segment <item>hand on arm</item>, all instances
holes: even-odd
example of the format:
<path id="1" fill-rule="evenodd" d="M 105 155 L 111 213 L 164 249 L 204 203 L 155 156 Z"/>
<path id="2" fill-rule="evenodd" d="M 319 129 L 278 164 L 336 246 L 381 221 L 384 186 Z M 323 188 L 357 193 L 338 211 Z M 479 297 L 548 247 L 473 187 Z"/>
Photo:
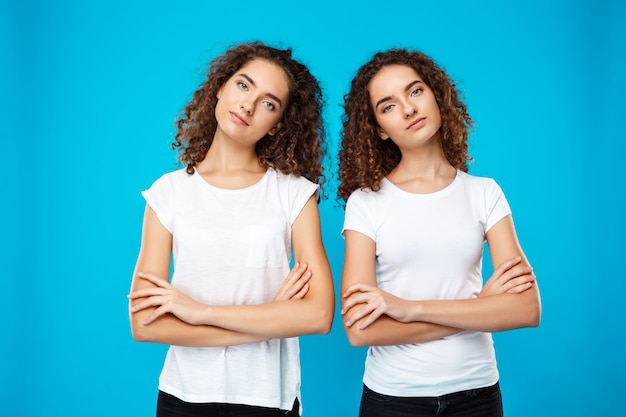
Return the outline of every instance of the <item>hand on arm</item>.
<path id="1" fill-rule="evenodd" d="M 206 318 L 207 322 L 213 325 L 249 334 L 271 338 L 284 338 L 310 334 L 324 334 L 330 331 L 334 314 L 334 291 L 329 263 L 322 242 L 318 208 L 315 197 L 312 195 L 292 225 L 292 242 L 296 262 L 308 268 L 302 279 L 309 281 L 305 282 L 298 279 L 294 285 L 301 281 L 306 294 L 300 299 L 284 300 L 284 295 L 280 301 L 265 304 L 228 306 L 210 306 Z"/>
<path id="2" fill-rule="evenodd" d="M 491 277 L 484 285 L 478 297 L 483 297 L 500 294 L 515 294 L 523 292 L 531 288 L 536 280 L 531 267 L 522 262 L 522 257 L 519 256 L 514 258 L 506 260 L 495 269 Z"/>
<path id="3" fill-rule="evenodd" d="M 130 293 L 128 298 L 132 300 L 137 299 L 142 300 L 130 308 L 132 314 L 148 308 L 154 307 L 151 314 L 142 322 L 146 326 L 165 314 L 172 314 L 182 321 L 192 325 L 200 325 L 207 324 L 208 318 L 205 318 L 208 306 L 196 301 L 173 286 L 168 281 L 153 274 L 138 272 L 138 277 L 150 282 L 153 286 L 142 288 Z M 273 301 L 297 300 L 302 299 L 308 291 L 308 282 L 312 276 L 306 264 L 296 264 L 283 283 Z"/>
<path id="4" fill-rule="evenodd" d="M 491 332 L 502 331 L 525 327 L 535 327 L 539 325 L 541 313 L 541 304 L 538 288 L 532 272 L 519 244 L 510 214 L 504 218 L 491 228 L 487 234 L 487 238 L 493 265 L 501 265 L 508 259 L 521 258 L 519 264 L 502 274 L 502 268 L 497 268 L 479 298 L 467 300 L 432 300 L 415 302 L 412 319 L 478 331 Z M 505 293 L 497 292 L 510 287 Z M 491 295 L 495 289 L 495 295 Z"/>
<path id="5" fill-rule="evenodd" d="M 468 323 L 472 325 L 472 320 L 465 321 L 465 315 L 481 312 L 475 308 L 481 305 L 472 306 L 473 300 L 446 300 L 418 301 L 406 300 L 386 292 L 376 287 L 375 270 L 375 245 L 373 241 L 360 233 L 347 230 L 345 234 L 346 238 L 346 255 L 342 285 L 342 314 L 344 314 L 344 325 L 352 345 L 384 345 L 421 342 L 438 339 L 458 332 L 464 329 L 481 330 L 475 327 L 482 326 L 487 331 L 496 331 L 512 324 L 507 320 L 496 320 L 472 327 L 465 327 Z M 508 250 L 496 250 L 494 261 L 501 262 L 480 293 L 479 298 L 501 295 L 515 295 L 523 293 L 535 287 L 535 277 L 522 256 L 518 245 L 509 244 Z M 419 315 L 425 305 L 432 307 L 449 307 L 440 314 L 454 314 L 460 307 L 464 307 L 458 321 L 442 319 L 438 322 Z M 511 242 L 511 228 L 504 222 L 501 233 L 497 231 L 492 236 L 492 241 L 501 240 Z M 502 311 L 504 306 L 490 300 L 484 307 Z M 503 248 L 508 246 L 499 243 Z M 506 259 L 506 255 L 512 256 Z"/>
<path id="6" fill-rule="evenodd" d="M 148 206 L 146 212 L 141 250 L 136 271 L 152 271 L 141 274 L 136 272 L 131 293 L 131 322 L 134 336 L 137 340 L 188 346 L 224 346 L 262 341 L 272 338 L 283 338 L 315 333 L 327 333 L 330 329 L 334 311 L 334 294 L 329 264 L 322 244 L 318 210 L 315 198 L 311 197 L 292 226 L 292 241 L 297 262 L 272 302 L 256 305 L 209 306 L 197 302 L 168 283 L 163 277 L 169 276 L 169 264 L 172 237 Z"/>
<path id="7" fill-rule="evenodd" d="M 421 322 L 402 322 L 393 318 L 389 314 L 404 320 L 407 306 L 409 302 L 394 296 L 381 290 L 376 287 L 375 255 L 375 241 L 357 231 L 347 230 L 343 233 L 345 237 L 345 249 L 344 266 L 342 276 L 342 295 L 341 299 L 344 328 L 350 342 L 354 346 L 393 345 L 424 342 L 434 340 L 457 333 L 462 330 L 446 326 Z M 375 311 L 371 318 L 367 315 Z"/>
<path id="8" fill-rule="evenodd" d="M 212 326 L 195 326 L 185 322 L 170 314 L 164 314 L 146 326 L 145 321 L 156 311 L 157 307 L 149 306 L 133 312 L 133 308 L 146 299 L 134 297 L 129 300 L 129 315 L 132 333 L 134 339 L 141 342 L 149 342 L 192 347 L 202 347 L 225 346 L 264 341 L 263 338 Z M 131 294 L 144 289 L 158 288 L 154 283 L 139 276 L 140 270 L 154 277 L 169 277 L 171 252 L 172 248 L 172 236 L 161 223 L 152 209 L 147 205 L 144 216 L 141 247 L 136 266 L 131 287 Z"/>

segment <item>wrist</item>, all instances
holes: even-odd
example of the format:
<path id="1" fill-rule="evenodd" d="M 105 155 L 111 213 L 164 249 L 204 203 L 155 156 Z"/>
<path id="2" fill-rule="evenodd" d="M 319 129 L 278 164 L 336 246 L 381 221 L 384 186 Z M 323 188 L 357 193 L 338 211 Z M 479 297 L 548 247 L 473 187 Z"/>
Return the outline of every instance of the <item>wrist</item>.
<path id="1" fill-rule="evenodd" d="M 411 301 L 407 310 L 407 322 L 416 322 L 423 321 L 424 311 L 424 303 L 420 301 Z"/>
<path id="2" fill-rule="evenodd" d="M 193 323 L 191 324 L 198 325 L 212 325 L 211 320 L 213 316 L 213 306 L 209 305 L 201 304 L 201 307 L 199 308 Z"/>

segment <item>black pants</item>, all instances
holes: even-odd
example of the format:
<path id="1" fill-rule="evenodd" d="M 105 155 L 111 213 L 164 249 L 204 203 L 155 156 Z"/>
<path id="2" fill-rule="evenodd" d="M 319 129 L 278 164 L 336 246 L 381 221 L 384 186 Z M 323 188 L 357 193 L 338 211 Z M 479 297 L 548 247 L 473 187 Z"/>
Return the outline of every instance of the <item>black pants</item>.
<path id="1" fill-rule="evenodd" d="M 364 386 L 361 403 L 359 417 L 495 417 L 502 417 L 503 413 L 501 395 L 499 383 L 489 387 L 474 389 L 458 392 L 436 397 L 401 397 L 389 396 L 377 393 Z"/>
<path id="2" fill-rule="evenodd" d="M 183 401 L 172 395 L 159 391 L 156 415 L 158 417 L 299 417 L 299 402 L 297 397 L 291 411 L 282 410 L 277 408 L 271 408 L 238 404 L 218 403 L 190 403 Z"/>

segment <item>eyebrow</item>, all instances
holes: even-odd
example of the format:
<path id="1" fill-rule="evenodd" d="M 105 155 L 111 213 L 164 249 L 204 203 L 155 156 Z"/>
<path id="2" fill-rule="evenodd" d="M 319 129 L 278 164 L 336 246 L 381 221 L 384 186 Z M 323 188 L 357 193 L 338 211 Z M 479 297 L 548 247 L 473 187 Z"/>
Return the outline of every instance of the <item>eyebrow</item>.
<path id="1" fill-rule="evenodd" d="M 251 77 L 244 73 L 239 74 L 246 79 L 251 85 L 256 87 L 256 83 L 254 81 Z M 282 102 L 278 97 L 271 93 L 266 93 L 267 96 L 272 99 L 276 101 L 279 105 L 280 106 L 282 106 Z"/>
<path id="2" fill-rule="evenodd" d="M 415 80 L 410 83 L 405 87 L 405 91 L 409 91 L 411 88 L 417 84 L 423 84 L 423 81 L 419 80 Z M 391 100 L 392 96 L 388 96 L 381 99 L 376 103 L 375 108 L 376 108 L 381 104 L 387 101 Z"/>

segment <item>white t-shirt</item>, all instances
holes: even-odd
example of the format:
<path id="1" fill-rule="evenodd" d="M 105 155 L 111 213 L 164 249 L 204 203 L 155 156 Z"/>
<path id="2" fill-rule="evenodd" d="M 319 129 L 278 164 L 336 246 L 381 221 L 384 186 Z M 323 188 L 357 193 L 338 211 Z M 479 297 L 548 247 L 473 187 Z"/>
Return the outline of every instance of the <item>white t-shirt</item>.
<path id="1" fill-rule="evenodd" d="M 171 280 L 173 285 L 201 303 L 216 305 L 234 305 L 270 303 L 289 272 L 292 251 L 291 240 L 291 226 L 310 197 L 317 193 L 319 186 L 304 178 L 283 174 L 270 168 L 259 182 L 247 188 L 236 190 L 220 189 L 209 184 L 196 172 L 189 176 L 184 169 L 165 174 L 142 194 L 163 225 L 173 236 L 174 273 Z M 300 371 L 298 338 L 288 338 L 234 346 L 198 348 L 170 346 L 160 377 L 159 389 L 188 402 L 218 402 L 271 407 L 291 410 L 296 397 L 300 398 Z"/>
<path id="2" fill-rule="evenodd" d="M 416 194 L 405 192 L 384 178 L 378 192 L 357 189 L 347 200 L 344 229 L 357 231 L 373 239 L 376 245 L 376 270 L 378 287 L 401 298 L 413 300 L 460 299 L 476 298 L 482 287 L 482 254 L 487 231 L 502 218 L 510 214 L 510 208 L 499 186 L 491 179 L 472 176 L 458 170 L 455 180 L 443 190 L 429 194 Z M 499 380 L 491 333 L 464 331 L 439 340 L 423 343 L 392 346 L 371 346 L 368 351 L 363 381 L 371 389 L 382 394 L 396 396 L 435 396 L 493 385 Z"/>

